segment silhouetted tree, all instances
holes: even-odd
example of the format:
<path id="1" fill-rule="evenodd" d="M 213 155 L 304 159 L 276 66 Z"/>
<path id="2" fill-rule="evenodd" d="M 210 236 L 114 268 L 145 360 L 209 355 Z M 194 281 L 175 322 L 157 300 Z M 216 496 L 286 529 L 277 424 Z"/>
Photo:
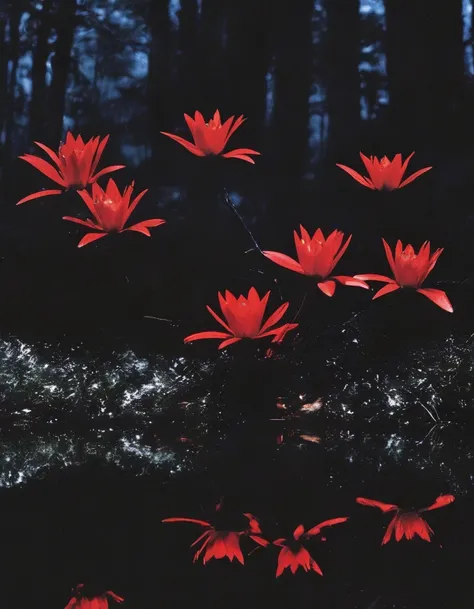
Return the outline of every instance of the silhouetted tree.
<path id="1" fill-rule="evenodd" d="M 6 39 L 6 35 L 7 13 L 0 10 L 0 135 L 3 131 L 5 117 L 7 98 L 8 76 L 8 47 Z"/>
<path id="2" fill-rule="evenodd" d="M 226 4 L 223 0 L 202 0 L 200 20 L 198 50 L 199 58 L 198 75 L 200 86 L 196 94 L 196 105 L 206 116 L 210 116 L 217 108 L 221 108 L 225 99 L 226 73 L 226 67 L 223 52 L 223 40 L 225 8 Z"/>
<path id="3" fill-rule="evenodd" d="M 46 89 L 46 67 L 49 51 L 49 38 L 51 31 L 51 16 L 52 0 L 43 0 L 41 11 L 38 11 L 37 17 L 38 25 L 36 35 L 36 43 L 33 54 L 32 75 L 32 92 L 29 117 L 30 123 L 30 140 L 43 140 L 42 134 L 44 129 L 45 112 L 47 112 Z"/>
<path id="4" fill-rule="evenodd" d="M 359 0 L 326 0 L 325 5 L 327 20 L 327 26 L 325 36 L 325 60 L 323 70 L 323 77 L 326 88 L 326 100 L 329 119 L 327 156 L 332 161 L 344 155 L 348 148 L 352 148 L 357 138 L 360 127 L 360 80 L 359 73 L 360 51 L 360 33 Z"/>
<path id="5" fill-rule="evenodd" d="M 177 90 L 183 111 L 191 114 L 196 109 L 192 107 L 196 102 L 196 91 L 200 88 L 199 75 L 199 59 L 197 54 L 198 46 L 198 4 L 197 0 L 181 0 L 181 7 L 179 13 L 178 50 L 179 56 L 178 63 L 179 67 L 177 77 Z"/>
<path id="6" fill-rule="evenodd" d="M 158 152 L 157 143 L 163 137 L 158 133 L 166 125 L 165 130 L 169 130 L 173 93 L 171 73 L 171 50 L 172 46 L 171 25 L 168 2 L 160 1 L 149 4 L 148 20 L 149 30 L 151 38 L 149 52 L 148 84 L 147 88 L 151 130 L 152 152 L 152 158 L 154 162 L 158 162 Z"/>
<path id="7" fill-rule="evenodd" d="M 227 24 L 227 38 L 225 58 L 225 70 L 228 76 L 227 89 L 228 95 L 226 106 L 229 114 L 243 114 L 249 118 L 248 130 L 259 131 L 263 126 L 266 108 L 267 82 L 266 77 L 271 65 L 273 36 L 272 20 L 274 8 L 274 3 L 270 0 L 241 0 L 237 3 L 230 0 L 229 4 Z"/>
<path id="8" fill-rule="evenodd" d="M 300 177 L 304 169 L 308 148 L 309 118 L 309 97 L 311 92 L 313 60 L 312 29 L 313 0 L 300 0 L 297 11 L 290 2 L 281 2 L 273 6 L 274 32 L 274 55 L 275 59 L 274 82 L 274 105 L 273 122 L 277 165 L 284 171 L 285 176 Z"/>
<path id="9" fill-rule="evenodd" d="M 70 73 L 71 54 L 76 26 L 76 20 L 77 0 L 69 0 L 65 2 L 60 1 L 57 13 L 55 26 L 57 37 L 52 60 L 52 69 L 53 75 L 50 90 L 50 109 L 52 120 L 50 132 L 51 142 L 57 144 L 62 136 L 68 80 Z"/>
<path id="10" fill-rule="evenodd" d="M 455 127 L 461 108 L 464 86 L 464 57 L 462 7 L 462 0 L 452 0 L 446 3 L 437 3 L 430 0 L 385 0 L 387 29 L 386 47 L 390 100 L 389 110 L 391 122 L 397 129 L 396 139 L 409 148 L 422 147 L 431 150 L 437 144 L 439 149 L 454 138 L 458 138 Z"/>
<path id="11" fill-rule="evenodd" d="M 20 22 L 23 8 L 20 3 L 15 2 L 10 5 L 9 28 L 9 49 L 8 56 L 10 64 L 10 72 L 8 82 L 8 106 L 5 115 L 5 161 L 8 162 L 11 158 L 12 154 L 13 138 L 15 122 L 16 93 L 17 87 L 17 75 L 20 56 Z"/>

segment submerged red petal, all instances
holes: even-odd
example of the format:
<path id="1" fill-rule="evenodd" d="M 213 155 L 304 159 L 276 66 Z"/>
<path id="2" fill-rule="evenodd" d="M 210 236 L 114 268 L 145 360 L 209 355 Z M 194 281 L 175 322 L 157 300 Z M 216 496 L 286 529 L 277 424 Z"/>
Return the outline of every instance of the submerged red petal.
<path id="1" fill-rule="evenodd" d="M 356 502 L 362 505 L 373 507 L 377 507 L 384 512 L 387 512 L 399 509 L 397 505 L 385 503 L 380 501 L 361 497 L 357 497 Z"/>
<path id="2" fill-rule="evenodd" d="M 455 501 L 455 496 L 451 494 L 443 495 L 438 496 L 434 503 L 429 506 L 425 508 L 420 509 L 419 512 L 429 511 L 443 507 L 448 505 Z"/>

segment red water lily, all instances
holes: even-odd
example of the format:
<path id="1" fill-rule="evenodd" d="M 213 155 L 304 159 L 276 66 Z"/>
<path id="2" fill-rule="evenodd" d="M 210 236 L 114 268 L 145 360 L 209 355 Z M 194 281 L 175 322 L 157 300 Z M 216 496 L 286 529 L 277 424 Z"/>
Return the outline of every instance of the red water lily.
<path id="1" fill-rule="evenodd" d="M 109 590 L 100 595 L 91 597 L 84 595 L 83 592 L 84 584 L 80 584 L 75 587 L 74 595 L 70 600 L 65 609 L 108 609 L 109 606 L 108 601 L 109 598 L 119 603 L 123 603 L 124 599 L 113 592 Z"/>
<path id="2" fill-rule="evenodd" d="M 264 255 L 277 264 L 292 271 L 312 277 L 316 277 L 320 280 L 317 285 L 323 293 L 331 297 L 335 293 L 336 281 L 344 285 L 369 289 L 368 285 L 363 281 L 350 276 L 340 275 L 329 277 L 331 273 L 345 252 L 351 240 L 351 234 L 343 245 L 344 233 L 335 229 L 326 239 L 321 230 L 317 229 L 312 238 L 302 225 L 300 225 L 301 236 L 294 230 L 294 238 L 298 261 L 282 253 L 273 251 L 263 251 Z"/>
<path id="3" fill-rule="evenodd" d="M 95 220 L 85 220 L 64 215 L 63 220 L 76 223 L 101 232 L 87 233 L 77 245 L 81 247 L 114 232 L 135 231 L 150 237 L 149 228 L 159 226 L 167 221 L 160 219 L 154 219 L 146 220 L 125 228 L 125 224 L 140 201 L 146 193 L 147 189 L 140 193 L 131 201 L 134 183 L 126 187 L 122 195 L 113 179 L 109 179 L 105 192 L 96 182 L 92 186 L 92 197 L 85 189 L 78 192 L 93 216 Z"/>
<path id="4" fill-rule="evenodd" d="M 245 338 L 258 339 L 269 336 L 274 336 L 272 342 L 278 343 L 282 341 L 287 332 L 297 327 L 299 324 L 287 323 L 277 328 L 270 329 L 279 322 L 289 307 L 289 302 L 284 303 L 272 314 L 268 318 L 266 322 L 262 325 L 263 318 L 270 294 L 269 290 L 261 300 L 254 286 L 249 290 L 248 297 L 241 295 L 237 298 L 229 291 L 225 290 L 225 297 L 218 291 L 218 299 L 225 322 L 210 306 L 206 306 L 207 309 L 220 325 L 224 327 L 227 332 L 217 331 L 207 331 L 189 335 L 184 340 L 185 344 L 202 339 L 225 339 L 217 348 L 222 349 Z"/>
<path id="5" fill-rule="evenodd" d="M 385 282 L 387 285 L 380 289 L 372 298 L 375 299 L 402 288 L 414 288 L 418 292 L 424 295 L 441 308 L 448 312 L 453 312 L 453 308 L 445 292 L 439 289 L 427 288 L 421 288 L 421 286 L 435 265 L 444 248 L 439 248 L 430 256 L 430 242 L 425 241 L 416 255 L 412 245 L 408 245 L 404 248 L 402 242 L 398 239 L 395 249 L 394 256 L 386 241 L 382 239 L 387 259 L 394 276 L 393 278 L 377 274 L 361 274 L 354 276 L 361 280 Z"/>
<path id="6" fill-rule="evenodd" d="M 322 528 L 335 525 L 347 521 L 349 517 L 341 517 L 332 519 L 325 521 L 305 532 L 304 526 L 300 525 L 295 529 L 292 539 L 288 540 L 284 538 L 279 538 L 272 543 L 281 548 L 278 558 L 276 577 L 280 576 L 286 568 L 290 568 L 293 575 L 299 567 L 302 567 L 306 572 L 312 570 L 321 575 L 323 574 L 319 566 L 309 553 L 303 544 L 303 540 L 319 535 Z"/>
<path id="7" fill-rule="evenodd" d="M 184 113 L 184 117 L 193 137 L 194 143 L 190 142 L 179 136 L 165 132 L 160 132 L 176 141 L 193 154 L 200 157 L 216 155 L 220 155 L 226 158 L 236 158 L 254 164 L 256 163 L 249 155 L 260 155 L 260 153 L 254 150 L 246 148 L 241 148 L 233 150 L 223 154 L 222 153 L 232 135 L 242 124 L 245 120 L 242 114 L 234 121 L 234 116 L 229 117 L 222 125 L 220 113 L 216 110 L 212 119 L 211 118 L 207 124 L 201 112 L 196 111 L 193 119 L 188 115 Z"/>
<path id="8" fill-rule="evenodd" d="M 359 183 L 373 190 L 392 190 L 404 187 L 412 182 L 417 178 L 431 169 L 433 167 L 428 167 L 421 169 L 402 181 L 402 179 L 407 169 L 408 164 L 415 152 L 411 153 L 402 163 L 402 155 L 398 152 L 391 161 L 385 156 L 379 160 L 376 156 L 367 157 L 360 151 L 361 158 L 370 177 L 363 176 L 356 171 L 342 164 L 337 164 L 337 166 L 344 170 Z"/>
<path id="9" fill-rule="evenodd" d="M 261 530 L 258 520 L 251 513 L 243 513 L 248 521 L 248 528 L 241 531 L 217 530 L 208 522 L 196 519 L 175 517 L 162 520 L 163 523 L 176 522 L 187 522 L 201 525 L 207 529 L 191 544 L 191 548 L 203 540 L 203 543 L 194 555 L 193 562 L 197 561 L 204 551 L 203 564 L 206 564 L 211 558 L 220 559 L 226 557 L 232 562 L 235 557 L 242 564 L 244 564 L 244 557 L 240 545 L 240 537 L 247 536 L 261 546 L 266 547 L 270 543 L 261 537 Z M 221 504 L 218 504 L 215 510 L 219 510 Z"/>
<path id="10" fill-rule="evenodd" d="M 99 162 L 109 138 L 109 134 L 101 140 L 100 137 L 94 137 L 85 143 L 80 135 L 76 138 L 68 131 L 65 142 L 59 146 L 58 154 L 45 145 L 39 142 L 35 142 L 53 161 L 54 165 L 37 156 L 26 154 L 19 158 L 29 163 L 49 178 L 61 186 L 61 189 L 45 190 L 29 195 L 16 203 L 19 205 L 27 201 L 50 195 L 57 195 L 70 188 L 83 189 L 89 184 L 94 183 L 97 179 L 106 174 L 124 168 L 124 165 L 116 165 L 107 167 L 95 173 Z"/>
<path id="11" fill-rule="evenodd" d="M 375 500 L 360 497 L 356 498 L 358 504 L 379 508 L 384 512 L 397 511 L 389 524 L 385 534 L 382 540 L 382 545 L 385 545 L 391 538 L 394 533 L 397 543 L 404 537 L 409 540 L 414 538 L 417 535 L 424 540 L 430 542 L 430 535 L 435 534 L 428 524 L 420 515 L 420 513 L 440 508 L 454 502 L 455 498 L 453 495 L 440 495 L 431 506 L 414 511 L 406 511 L 394 504 L 388 504 Z"/>

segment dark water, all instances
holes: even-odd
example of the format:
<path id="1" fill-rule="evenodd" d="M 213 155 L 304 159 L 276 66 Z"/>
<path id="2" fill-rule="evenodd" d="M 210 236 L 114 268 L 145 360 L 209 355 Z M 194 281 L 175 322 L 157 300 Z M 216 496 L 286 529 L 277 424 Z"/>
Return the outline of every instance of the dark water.
<path id="1" fill-rule="evenodd" d="M 183 194 L 178 200 L 177 221 L 157 230 L 152 240 L 125 234 L 77 251 L 78 230 L 59 224 L 44 241 L 40 228 L 73 201 L 66 198 L 16 209 L 17 218 L 5 232 L 3 259 L 2 338 L 0 343 L 2 566 L 1 606 L 10 609 L 66 606 L 72 586 L 85 581 L 95 591 L 112 590 L 126 599 L 125 607 L 310 607 L 396 609 L 469 607 L 472 535 L 474 440 L 473 434 L 471 289 L 466 265 L 450 273 L 450 262 L 433 272 L 433 284 L 442 279 L 457 312 L 450 316 L 416 293 L 400 292 L 371 303 L 367 291 L 339 286 L 332 300 L 316 293 L 306 278 L 285 276 L 252 251 L 252 241 L 237 217 L 227 209 L 220 198 L 198 225 L 188 211 L 195 195 Z M 325 574 L 287 572 L 275 579 L 278 548 L 259 549 L 247 556 L 245 566 L 225 560 L 193 564 L 191 544 L 202 532 L 197 524 L 161 524 L 165 517 L 184 516 L 213 521 L 221 497 L 226 528 L 241 527 L 241 512 L 253 512 L 260 520 L 264 536 L 271 540 L 290 535 L 300 522 L 308 528 L 331 517 L 348 516 L 349 520 L 307 546 Z M 264 357 L 269 344 L 263 340 L 237 344 L 218 355 L 215 341 L 182 345 L 184 335 L 214 326 L 204 307 L 215 302 L 217 289 L 247 290 L 251 285 L 272 291 L 272 306 L 287 298 L 300 326 L 270 358 Z M 457 498 L 452 505 L 425 515 L 435 534 L 430 544 L 418 539 L 379 545 L 391 515 L 354 503 L 359 495 L 414 509 L 429 506 L 438 495 L 449 493 Z M 345 214 L 343 224 L 355 234 L 352 254 L 345 262 L 353 271 L 382 270 L 383 256 L 377 257 L 373 223 L 363 230 Z M 258 241 L 277 242 L 284 231 L 273 231 L 267 223 L 248 224 Z M 23 234 L 19 217 L 31 215 L 38 220 L 34 231 L 31 217 Z M 244 554 L 253 551 L 252 542 L 243 540 Z M 161 211 L 171 218 L 172 202 Z M 462 245 L 463 227 L 453 249 Z"/>
<path id="2" fill-rule="evenodd" d="M 67 605 L 73 587 L 84 582 L 92 598 L 112 589 L 129 609 L 472 609 L 474 430 L 473 137 L 472 2 L 394 1 L 323 0 L 276 3 L 256 0 L 113 0 L 0 2 L 0 609 L 61 609 Z M 162 217 L 167 223 L 152 229 L 152 239 L 129 231 L 77 249 L 86 228 L 62 220 L 63 215 L 84 217 L 84 204 L 74 191 L 16 206 L 16 201 L 54 183 L 17 156 L 38 151 L 35 139 L 56 149 L 68 128 L 85 137 L 111 135 L 99 167 L 120 163 L 128 166 L 113 175 L 122 190 L 135 179 L 137 191 L 150 189 L 134 212 L 133 221 Z M 294 254 L 293 230 L 301 224 L 310 232 L 341 230 L 353 240 L 337 267 L 337 274 L 390 273 L 380 239 L 445 248 L 425 286 L 445 290 L 455 309 L 450 315 L 416 292 L 403 289 L 372 302 L 375 290 L 338 286 L 332 299 L 320 293 L 313 280 L 277 266 L 261 255 L 261 249 Z M 350 518 L 307 544 L 324 574 L 285 571 L 277 580 L 278 547 L 258 548 L 246 537 L 242 542 L 246 565 L 224 559 L 192 564 L 199 524 L 161 523 L 170 516 L 206 520 L 225 530 L 240 531 L 247 511 L 259 518 L 264 538 L 272 541 L 331 518 Z M 289 301 L 286 321 L 300 324 L 267 358 L 269 339 L 242 341 L 219 353 L 216 340 L 184 345 L 186 335 L 218 328 L 205 306 L 216 307 L 218 290 L 246 294 L 253 285 L 261 295 L 271 289 L 268 312 Z M 254 166 L 240 159 L 196 158 L 160 132 L 186 135 L 183 114 L 201 110 L 207 120 L 218 107 L 224 118 L 244 114 L 248 120 L 233 136 L 229 148 L 248 147 L 261 151 Z M 401 190 L 373 192 L 352 180 L 336 163 L 362 171 L 359 150 L 377 156 L 415 153 L 407 174 L 432 165 L 433 169 Z M 435 533 L 430 544 L 417 538 L 380 545 L 392 514 L 355 503 L 362 496 L 417 511 L 447 493 L 455 496 L 454 504 L 423 514 Z M 103 604 L 83 605 L 71 609 L 107 609 Z"/>

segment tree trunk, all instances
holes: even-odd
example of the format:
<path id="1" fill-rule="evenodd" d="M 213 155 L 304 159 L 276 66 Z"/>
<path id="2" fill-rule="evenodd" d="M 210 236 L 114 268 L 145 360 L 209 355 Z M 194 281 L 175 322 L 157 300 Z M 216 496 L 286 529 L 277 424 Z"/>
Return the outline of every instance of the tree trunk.
<path id="1" fill-rule="evenodd" d="M 225 105 L 226 81 L 227 70 L 223 58 L 223 38 L 226 2 L 222 0 L 202 0 L 198 45 L 199 67 L 198 72 L 200 85 L 196 92 L 196 108 L 202 112 L 205 118 L 210 118 L 216 109 L 221 109 Z"/>
<path id="2" fill-rule="evenodd" d="M 180 102 L 182 106 L 180 109 L 184 113 L 193 114 L 196 109 L 194 106 L 196 91 L 199 90 L 200 82 L 198 77 L 199 71 L 199 63 L 197 55 L 198 43 L 198 4 L 197 0 L 181 0 L 181 8 L 179 12 L 179 39 L 178 46 L 180 55 L 179 64 L 179 71 L 177 78 L 179 89 L 178 93 Z"/>
<path id="3" fill-rule="evenodd" d="M 147 88 L 152 150 L 152 162 L 157 165 L 160 160 L 160 143 L 165 138 L 158 132 L 163 131 L 173 131 L 171 107 L 169 100 L 173 98 L 173 82 L 171 70 L 171 24 L 167 2 L 156 2 L 150 9 L 148 20 L 151 38 L 149 56 L 148 84 Z"/>
<path id="4" fill-rule="evenodd" d="M 226 104 L 226 114 L 243 114 L 250 120 L 246 130 L 260 133 L 264 123 L 267 101 L 267 82 L 266 77 L 271 65 L 273 34 L 271 24 L 273 10 L 271 0 L 241 0 L 237 3 L 231 0 L 229 4 L 229 14 L 227 24 L 227 40 L 225 56 L 225 70 L 229 76 L 228 91 L 229 95 Z"/>
<path id="5" fill-rule="evenodd" d="M 16 103 L 17 75 L 20 51 L 20 39 L 19 30 L 21 15 L 21 8 L 15 2 L 10 9 L 9 32 L 9 58 L 11 67 L 8 82 L 8 107 L 6 112 L 5 127 L 5 164 L 12 160 L 12 153 L 14 153 L 13 140 L 15 133 L 15 120 L 16 116 L 15 109 Z"/>
<path id="6" fill-rule="evenodd" d="M 279 174 L 299 179 L 304 171 L 308 148 L 309 124 L 309 99 L 311 91 L 313 66 L 312 24 L 313 0 L 300 0 L 297 11 L 292 3 L 286 1 L 274 6 L 274 50 L 275 56 L 273 134 L 275 160 Z"/>
<path id="7" fill-rule="evenodd" d="M 397 149 L 406 149 L 407 153 L 415 149 L 426 149 L 433 157 L 436 149 L 440 150 L 448 145 L 453 144 L 459 133 L 457 128 L 464 88 L 464 60 L 462 0 L 439 3 L 428 0 L 385 0 L 387 29 L 386 45 L 390 100 L 389 113 Z"/>
<path id="8" fill-rule="evenodd" d="M 326 88 L 326 100 L 329 123 L 327 156 L 329 161 L 334 162 L 343 158 L 351 151 L 358 138 L 360 129 L 360 80 L 359 73 L 360 51 L 360 33 L 359 0 L 326 0 L 327 25 L 325 46 L 326 60 L 323 64 L 328 67 L 324 77 Z"/>
<path id="9" fill-rule="evenodd" d="M 57 147 L 63 135 L 63 127 L 69 71 L 76 24 L 76 16 L 77 0 L 69 0 L 59 4 L 56 27 L 57 38 L 54 55 L 52 62 L 53 76 L 50 91 L 50 107 L 52 119 L 51 130 L 50 128 L 51 145 Z"/>
<path id="10" fill-rule="evenodd" d="M 2 137 L 6 118 L 7 100 L 8 76 L 8 55 L 6 39 L 6 14 L 5 17 L 0 12 L 0 141 Z M 3 165 L 4 148 L 2 146 L 0 154 L 0 167 L 4 166 Z"/>
<path id="11" fill-rule="evenodd" d="M 49 51 L 49 46 L 48 41 L 51 30 L 51 13 L 52 0 L 44 0 L 41 10 L 38 15 L 39 22 L 39 26 L 37 30 L 37 39 L 33 57 L 32 74 L 32 94 L 30 108 L 30 137 L 31 141 L 42 141 L 44 132 L 45 114 L 47 110 L 46 95 L 46 67 Z"/>

